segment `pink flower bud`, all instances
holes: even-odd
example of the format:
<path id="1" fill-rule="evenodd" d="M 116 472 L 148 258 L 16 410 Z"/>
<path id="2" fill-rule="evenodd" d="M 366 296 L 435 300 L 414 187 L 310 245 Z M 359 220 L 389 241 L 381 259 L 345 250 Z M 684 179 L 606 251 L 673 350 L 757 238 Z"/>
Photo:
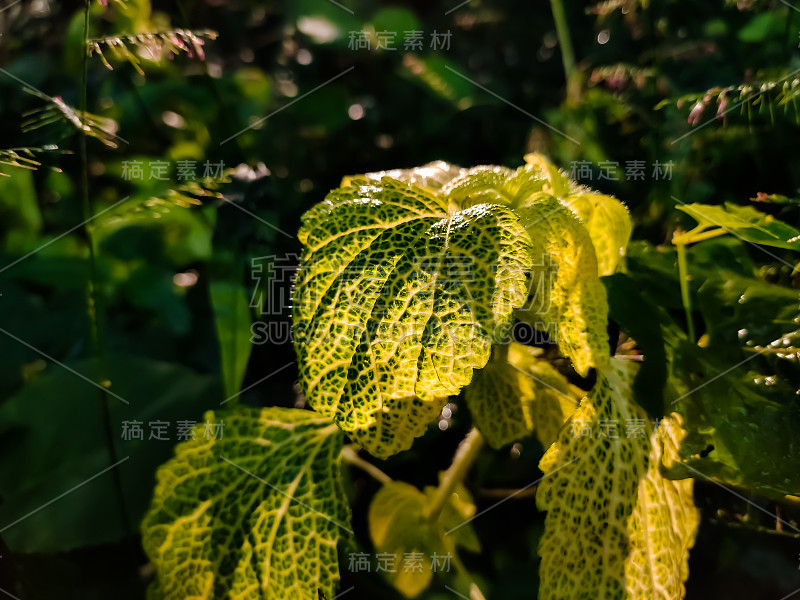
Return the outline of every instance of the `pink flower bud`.
<path id="1" fill-rule="evenodd" d="M 693 126 L 698 124 L 702 116 L 705 106 L 704 102 L 698 101 L 694 106 L 691 111 L 688 118 L 688 123 Z"/>

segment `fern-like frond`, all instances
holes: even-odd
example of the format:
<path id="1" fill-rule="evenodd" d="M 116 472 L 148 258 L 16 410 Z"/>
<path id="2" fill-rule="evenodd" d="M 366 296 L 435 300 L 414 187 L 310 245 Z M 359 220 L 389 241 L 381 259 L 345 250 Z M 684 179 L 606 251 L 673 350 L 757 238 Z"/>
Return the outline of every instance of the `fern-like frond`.
<path id="1" fill-rule="evenodd" d="M 39 168 L 42 163 L 36 159 L 37 155 L 47 152 L 54 152 L 59 151 L 58 147 L 53 145 L 38 147 L 24 147 L 18 148 L 0 149 L 0 165 L 3 165 L 30 170 L 35 170 Z M 0 176 L 8 176 L 8 174 L 0 171 Z M 53 169 L 60 172 L 62 170 L 54 166 Z"/>
<path id="2" fill-rule="evenodd" d="M 222 178 L 207 177 L 194 181 L 187 182 L 177 188 L 173 188 L 168 191 L 166 201 L 170 203 L 186 207 L 194 205 L 200 205 L 205 201 L 222 199 L 224 194 L 220 191 L 223 185 L 231 182 L 230 176 L 226 173 Z"/>
<path id="3" fill-rule="evenodd" d="M 206 39 L 216 40 L 217 33 L 211 30 L 200 30 L 194 31 L 182 29 L 176 29 L 167 31 L 109 36 L 87 40 L 87 50 L 90 56 L 95 55 L 99 56 L 104 65 L 109 69 L 113 68 L 106 57 L 104 50 L 119 59 L 128 61 L 140 74 L 144 75 L 141 65 L 141 59 L 157 62 L 166 57 L 171 57 L 184 52 L 191 57 L 196 57 L 202 60 L 206 57 L 203 47 Z"/>
<path id="4" fill-rule="evenodd" d="M 118 128 L 117 122 L 111 118 L 103 117 L 79 110 L 65 103 L 61 97 L 51 97 L 30 88 L 22 88 L 27 92 L 45 101 L 46 105 L 23 114 L 22 131 L 27 132 L 55 123 L 65 123 L 86 134 L 97 139 L 107 146 L 113 148 L 117 147 L 116 140 L 124 141 L 116 135 Z"/>
<path id="5" fill-rule="evenodd" d="M 123 204 L 110 215 L 109 222 L 119 219 L 124 219 L 139 215 L 152 214 L 156 215 L 170 212 L 174 208 L 190 208 L 202 206 L 205 202 L 223 199 L 222 186 L 232 181 L 226 173 L 222 178 L 216 178 L 208 177 L 185 183 L 177 187 L 169 189 L 163 197 L 154 196 L 146 199 L 133 199 Z"/>

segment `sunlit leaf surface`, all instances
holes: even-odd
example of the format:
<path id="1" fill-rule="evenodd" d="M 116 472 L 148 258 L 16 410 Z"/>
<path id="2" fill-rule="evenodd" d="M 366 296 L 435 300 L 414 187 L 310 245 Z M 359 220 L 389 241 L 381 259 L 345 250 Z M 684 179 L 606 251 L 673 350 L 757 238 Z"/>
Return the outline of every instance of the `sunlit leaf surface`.
<path id="1" fill-rule="evenodd" d="M 337 543 L 351 534 L 349 510 L 342 485 L 339 457 L 342 446 L 342 433 L 328 419 L 307 411 L 265 407 L 215 415 L 225 421 L 224 439 L 198 439 L 178 445 L 175 457 L 159 469 L 153 501 L 142 525 L 143 547 L 158 572 L 150 597 L 168 600 L 234 598 L 238 600 L 305 600 L 316 598 L 320 589 L 330 598 L 335 596 L 339 578 Z"/>

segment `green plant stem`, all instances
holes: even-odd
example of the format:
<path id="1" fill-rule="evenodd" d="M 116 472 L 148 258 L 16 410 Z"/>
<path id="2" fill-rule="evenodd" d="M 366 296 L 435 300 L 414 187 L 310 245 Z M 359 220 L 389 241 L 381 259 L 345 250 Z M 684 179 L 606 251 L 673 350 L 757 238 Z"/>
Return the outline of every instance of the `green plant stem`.
<path id="1" fill-rule="evenodd" d="M 563 65 L 566 79 L 568 83 L 572 80 L 575 72 L 575 62 L 574 53 L 563 3 L 563 0 L 550 0 L 551 8 L 553 15 L 562 58 Z"/>
<path id="2" fill-rule="evenodd" d="M 99 297 L 97 268 L 94 241 L 90 224 L 95 212 L 89 189 L 89 171 L 87 147 L 87 132 L 82 127 L 79 138 L 81 166 L 82 212 L 84 224 L 83 229 L 88 244 L 90 274 L 87 293 L 87 310 L 90 324 L 92 345 L 98 364 L 98 378 L 103 389 L 108 385 L 107 366 L 102 344 L 100 320 L 98 314 Z M 84 25 L 83 32 L 81 88 L 80 93 L 80 110 L 84 115 L 88 109 L 88 56 L 87 47 L 89 36 L 89 27 L 91 0 L 86 0 L 84 7 Z M 106 391 L 100 391 L 101 409 L 103 414 L 104 430 L 110 464 L 114 465 L 118 462 L 110 408 L 111 397 Z M 131 533 L 121 477 L 119 469 L 112 469 L 112 475 L 123 527 L 127 536 Z"/>
<path id="3" fill-rule="evenodd" d="M 673 238 L 673 243 L 686 245 L 714 238 L 728 233 L 727 229 L 721 228 L 706 230 L 699 227 L 688 232 L 678 235 Z"/>
<path id="4" fill-rule="evenodd" d="M 429 506 L 428 513 L 429 520 L 433 522 L 437 521 L 446 503 L 458 484 L 461 483 L 480 452 L 484 441 L 483 437 L 477 429 L 473 428 L 460 444 L 456 452 L 451 466 L 446 470 Z"/>
<path id="5" fill-rule="evenodd" d="M 383 484 L 391 483 L 393 479 L 377 467 L 360 457 L 352 445 L 347 445 L 343 447 L 341 454 L 342 460 L 361 469 Z"/>
<path id="6" fill-rule="evenodd" d="M 690 277 L 688 273 L 688 267 L 686 255 L 686 246 L 690 243 L 694 243 L 714 238 L 729 233 L 726 229 L 720 228 L 705 230 L 701 227 L 696 228 L 673 237 L 672 241 L 676 248 L 678 259 L 679 277 L 682 301 L 686 315 L 688 335 L 692 342 L 696 342 L 694 326 L 692 315 L 692 307 L 691 296 L 689 286 Z"/>
<path id="7" fill-rule="evenodd" d="M 678 258 L 679 275 L 682 301 L 686 315 L 688 335 L 692 343 L 696 342 L 694 327 L 692 316 L 692 311 L 691 296 L 689 288 L 689 279 L 686 256 L 686 244 L 682 243 L 676 243 L 677 254 Z"/>

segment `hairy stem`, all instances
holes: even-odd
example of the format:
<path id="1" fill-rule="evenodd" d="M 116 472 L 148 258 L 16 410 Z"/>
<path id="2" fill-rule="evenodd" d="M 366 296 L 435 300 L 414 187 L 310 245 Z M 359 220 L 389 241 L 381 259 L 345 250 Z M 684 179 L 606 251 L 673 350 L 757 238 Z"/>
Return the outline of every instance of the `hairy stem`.
<path id="1" fill-rule="evenodd" d="M 87 132 L 82 128 L 79 137 L 80 145 L 83 230 L 88 244 L 90 273 L 87 294 L 87 310 L 90 324 L 92 345 L 98 365 L 98 378 L 103 389 L 108 385 L 107 366 L 103 348 L 98 307 L 99 303 L 97 266 L 96 262 L 95 247 L 90 221 L 95 213 L 89 189 L 89 170 L 87 150 Z M 87 112 L 88 68 L 88 55 L 87 46 L 89 38 L 89 24 L 91 0 L 85 0 L 84 9 L 83 47 L 80 99 L 80 109 L 83 114 Z M 112 424 L 110 405 L 111 399 L 108 393 L 101 391 L 100 396 L 101 409 L 103 414 L 104 429 L 110 464 L 115 465 L 118 461 Z M 124 531 L 129 535 L 131 533 L 121 477 L 119 469 L 113 469 L 111 474 L 113 478 Z"/>
<path id="2" fill-rule="evenodd" d="M 393 479 L 377 467 L 360 457 L 352 445 L 345 445 L 341 452 L 341 458 L 346 462 L 361 469 L 383 484 L 391 483 Z"/>
<path id="3" fill-rule="evenodd" d="M 477 429 L 473 428 L 458 447 L 451 465 L 445 472 L 440 484 L 435 493 L 428 510 L 428 517 L 431 522 L 437 521 L 446 503 L 458 484 L 461 483 L 480 452 L 484 441 L 483 437 Z"/>

